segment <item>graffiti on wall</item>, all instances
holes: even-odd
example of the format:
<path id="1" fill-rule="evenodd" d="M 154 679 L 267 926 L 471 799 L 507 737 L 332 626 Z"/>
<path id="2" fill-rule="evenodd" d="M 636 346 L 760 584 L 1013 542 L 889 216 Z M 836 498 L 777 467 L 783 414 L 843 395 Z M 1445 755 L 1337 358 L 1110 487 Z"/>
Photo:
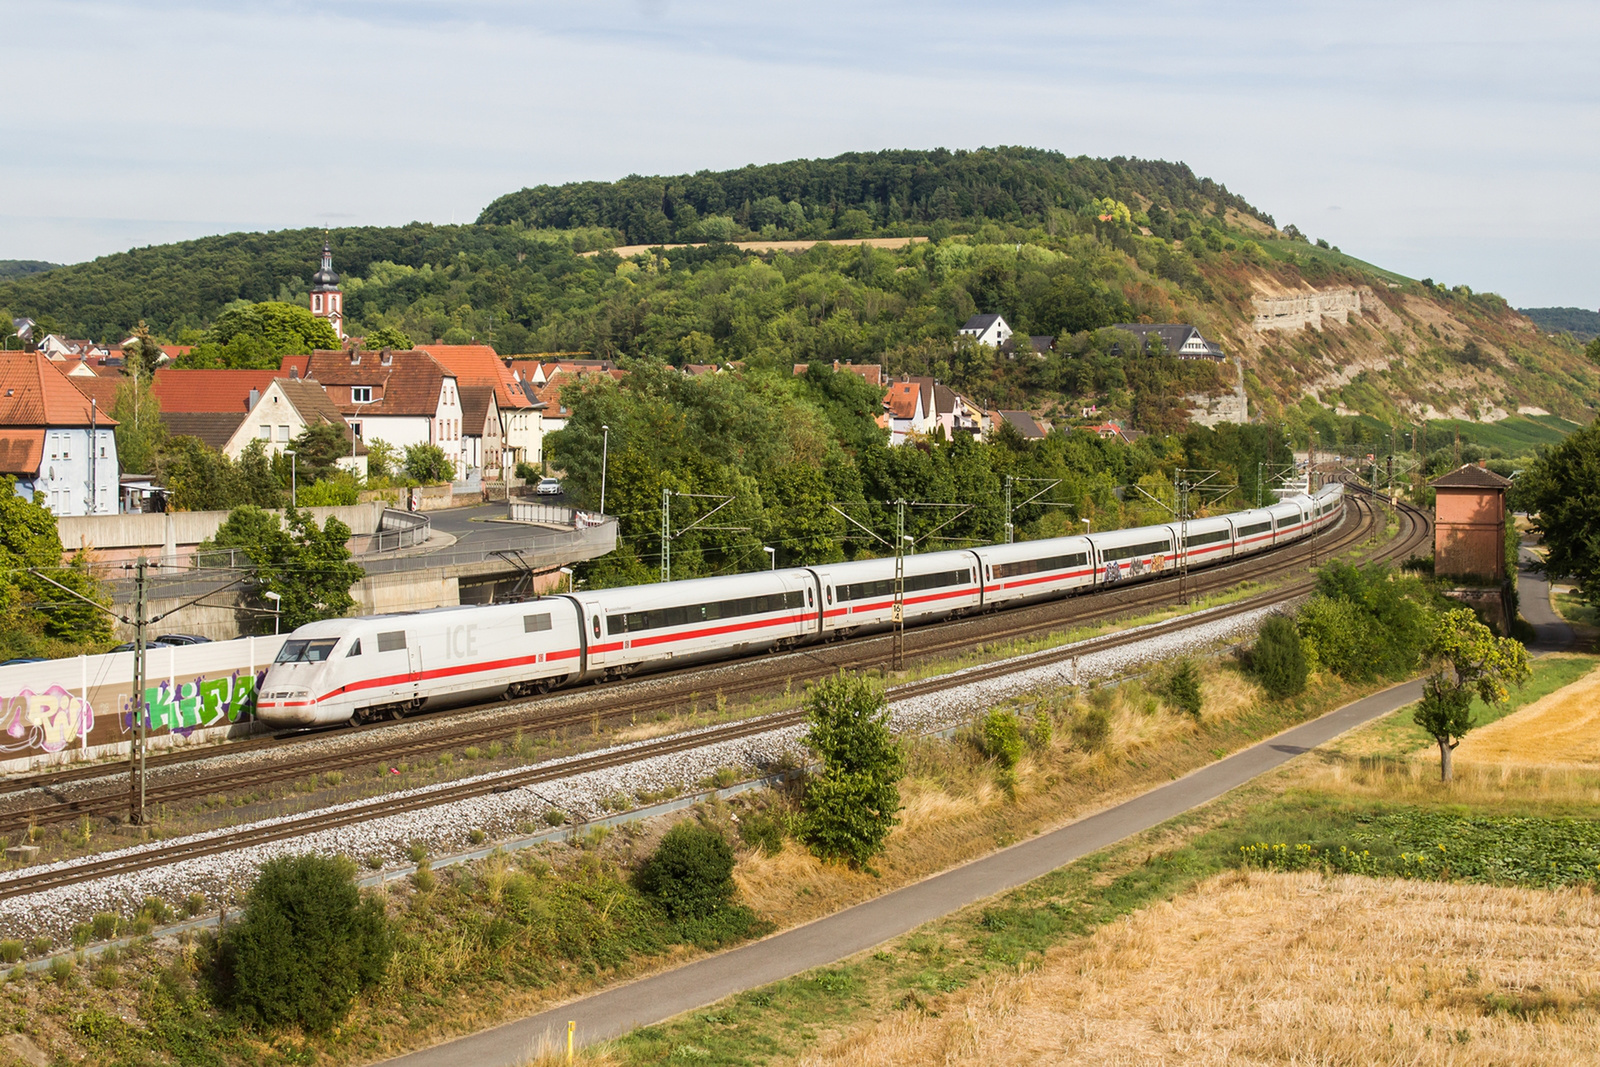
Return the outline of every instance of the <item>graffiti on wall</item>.
<path id="1" fill-rule="evenodd" d="M 10 698 L 0 696 L 0 751 L 14 751 L 30 749 L 57 752 L 82 737 L 87 737 L 94 724 L 94 713 L 90 703 L 57 685 L 53 685 L 44 692 L 37 693 L 25 688 Z"/>
<path id="2" fill-rule="evenodd" d="M 194 730 L 236 722 L 253 713 L 258 683 L 264 678 L 265 670 L 255 673 L 240 671 L 213 679 L 198 677 L 190 682 L 171 683 L 164 681 L 145 690 L 146 729 L 151 731 L 164 730 L 186 735 Z M 122 701 L 123 726 L 130 731 L 134 722 L 131 701 L 124 697 Z"/>

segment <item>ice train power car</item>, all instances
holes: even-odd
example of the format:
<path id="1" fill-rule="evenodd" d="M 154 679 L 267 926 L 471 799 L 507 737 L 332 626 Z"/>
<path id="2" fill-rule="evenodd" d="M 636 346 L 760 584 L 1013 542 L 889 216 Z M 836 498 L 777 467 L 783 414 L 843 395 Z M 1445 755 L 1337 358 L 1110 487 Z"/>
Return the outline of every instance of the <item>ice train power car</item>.
<path id="1" fill-rule="evenodd" d="M 276 729 L 376 719 L 542 692 L 558 686 L 802 645 L 891 627 L 894 601 L 894 560 L 886 558 L 547 596 L 532 601 L 322 621 L 300 627 L 289 636 L 261 685 L 257 717 Z M 907 556 L 903 562 L 903 604 L 907 624 L 1003 608 L 1158 577 L 1176 567 L 1183 551 L 1190 569 L 1212 565 L 1303 538 L 1338 520 L 1344 487 L 1334 484 L 1311 496 L 1291 496 L 1269 507 L 1188 521 L 1185 547 L 1178 523 L 1061 538 Z"/>

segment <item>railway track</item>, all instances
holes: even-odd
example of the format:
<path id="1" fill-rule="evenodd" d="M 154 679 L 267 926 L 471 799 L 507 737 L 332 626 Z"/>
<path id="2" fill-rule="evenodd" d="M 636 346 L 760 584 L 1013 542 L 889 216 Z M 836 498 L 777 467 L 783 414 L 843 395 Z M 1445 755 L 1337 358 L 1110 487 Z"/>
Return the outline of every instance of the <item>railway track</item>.
<path id="1" fill-rule="evenodd" d="M 355 749 L 317 753 L 256 767 L 204 770 L 205 759 L 285 746 L 285 739 L 264 738 L 186 753 L 173 753 L 149 760 L 150 771 L 173 771 L 195 764 L 196 774 L 147 782 L 148 804 L 170 804 L 260 788 L 313 775 L 402 762 L 455 749 L 507 740 L 520 731 L 551 732 L 628 719 L 683 707 L 703 686 L 706 668 L 689 668 L 677 676 L 655 675 L 651 693 L 629 692 L 636 683 L 621 682 L 529 702 L 526 698 L 473 708 L 526 708 L 527 714 L 487 720 L 469 720 L 421 735 L 384 739 L 385 723 L 352 728 L 344 736 L 378 730 L 374 743 Z M 922 627 L 906 632 L 907 659 L 925 659 L 990 643 L 1106 620 L 1172 603 L 1178 579 L 1172 577 L 1115 591 Z M 101 764 L 6 781 L 0 793 L 39 789 L 43 799 L 0 813 L 0 834 L 89 817 L 115 817 L 127 809 L 122 765 Z M 722 698 L 763 693 L 836 672 L 879 666 L 887 659 L 889 636 L 812 647 L 784 657 L 754 657 L 736 663 L 741 677 L 715 685 Z M 1346 520 L 1315 544 L 1300 542 L 1285 549 L 1188 575 L 1188 593 L 1201 596 L 1245 581 L 1273 579 L 1304 566 L 1310 557 L 1330 558 L 1365 540 L 1373 530 L 1378 508 L 1365 497 L 1351 495 Z M 1425 515 L 1401 509 L 1402 528 L 1383 556 L 1408 555 L 1427 528 Z M 1310 589 L 1310 578 L 1241 602 L 1241 611 L 1261 606 L 1263 598 L 1292 599 Z M 64 796 L 57 790 L 66 783 L 99 779 L 106 786 L 85 795 Z M 1171 632 L 1187 624 L 1180 617 L 1144 634 Z M 313 739 L 324 734 L 293 735 L 295 739 Z M 727 672 L 727 662 L 710 669 Z"/>
<path id="2" fill-rule="evenodd" d="M 0 878 L 0 901 L 115 875 L 338 829 L 375 819 L 511 790 L 708 745 L 745 738 L 802 722 L 805 713 L 792 709 L 697 731 L 660 738 L 619 751 L 610 751 L 435 787 L 406 797 L 381 796 L 341 808 L 241 828 L 226 833 L 74 863 L 22 871 Z M 1090 654 L 1141 641 L 1195 624 L 1184 616 L 1128 633 L 1111 634 L 1030 656 L 1029 666 Z M 999 663 L 965 671 L 960 676 L 932 678 L 890 688 L 892 701 L 922 696 L 1016 670 L 1015 663 Z M 1207 621 L 1291 601 L 1310 591 L 1316 580 L 1307 578 L 1206 613 Z M 1400 534 L 1377 557 L 1386 560 L 1402 558 L 1427 542 L 1430 527 L 1424 513 L 1402 505 Z M 1363 499 L 1357 509 L 1365 509 L 1365 521 L 1344 524 L 1355 528 L 1325 548 L 1347 547 L 1363 539 L 1378 508 Z"/>

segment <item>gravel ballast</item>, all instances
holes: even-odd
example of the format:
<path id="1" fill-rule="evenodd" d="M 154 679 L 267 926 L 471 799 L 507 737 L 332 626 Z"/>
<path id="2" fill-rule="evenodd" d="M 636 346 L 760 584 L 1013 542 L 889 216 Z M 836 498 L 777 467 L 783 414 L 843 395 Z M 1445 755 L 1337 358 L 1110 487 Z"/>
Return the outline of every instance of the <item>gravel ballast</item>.
<path id="1" fill-rule="evenodd" d="M 352 826 L 120 874 L 0 901 L 0 929 L 13 939 L 51 938 L 58 946 L 69 944 L 72 928 L 100 911 L 131 915 L 152 895 L 176 904 L 195 891 L 204 894 L 210 908 L 239 900 L 261 863 L 277 855 L 310 852 L 347 855 L 371 870 L 407 866 L 414 845 L 433 855 L 447 855 L 478 846 L 470 837 L 477 830 L 490 841 L 524 835 L 530 827 L 547 827 L 552 811 L 582 823 L 635 805 L 634 796 L 689 790 L 727 768 L 743 776 L 804 758 L 803 726 L 788 726 L 743 738 L 717 743 L 401 814 L 382 815 L 385 806 L 396 800 L 523 773 L 523 767 L 443 782 L 318 810 L 331 812 L 370 809 L 372 817 Z M 1275 607 L 1233 615 L 1220 614 L 1220 609 L 1198 612 L 1191 627 L 1062 660 L 1062 647 L 1006 659 L 1015 668 L 998 678 L 980 678 L 934 694 L 897 701 L 890 695 L 894 727 L 898 732 L 925 733 L 959 727 L 993 704 L 1023 693 L 1091 683 L 1134 672 L 1152 663 L 1233 642 L 1254 632 Z M 59 870 L 116 856 L 133 856 L 187 842 L 225 838 L 243 828 L 232 827 L 1 874 L 0 885 L 43 869 Z M 593 751 L 536 764 L 548 768 L 596 755 Z M 596 751 L 610 753 L 642 748 L 652 742 L 637 741 Z M 263 828 L 302 817 L 302 813 L 250 824 Z M 956 680 L 976 667 L 945 676 Z"/>

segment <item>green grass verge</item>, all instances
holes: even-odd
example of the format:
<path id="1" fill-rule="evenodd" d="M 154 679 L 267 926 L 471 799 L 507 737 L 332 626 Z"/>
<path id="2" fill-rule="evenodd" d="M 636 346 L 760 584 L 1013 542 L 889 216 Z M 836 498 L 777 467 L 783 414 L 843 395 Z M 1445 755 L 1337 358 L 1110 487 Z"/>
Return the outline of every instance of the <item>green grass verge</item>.
<path id="1" fill-rule="evenodd" d="M 1580 599 L 1574 592 L 1557 592 L 1553 599 L 1557 612 L 1570 623 L 1588 626 L 1596 626 L 1600 624 L 1595 607 Z"/>
<path id="2" fill-rule="evenodd" d="M 1546 657 L 1533 661 L 1531 679 L 1520 688 L 1513 690 L 1506 701 L 1492 707 L 1475 698 L 1472 707 L 1475 724 L 1481 727 L 1512 713 L 1583 677 L 1600 665 L 1600 656 L 1576 656 Z M 1434 744 L 1433 739 L 1414 722 L 1413 715 L 1416 705 L 1412 704 L 1383 717 L 1334 744 L 1331 751 L 1368 756 L 1401 757 Z"/>

